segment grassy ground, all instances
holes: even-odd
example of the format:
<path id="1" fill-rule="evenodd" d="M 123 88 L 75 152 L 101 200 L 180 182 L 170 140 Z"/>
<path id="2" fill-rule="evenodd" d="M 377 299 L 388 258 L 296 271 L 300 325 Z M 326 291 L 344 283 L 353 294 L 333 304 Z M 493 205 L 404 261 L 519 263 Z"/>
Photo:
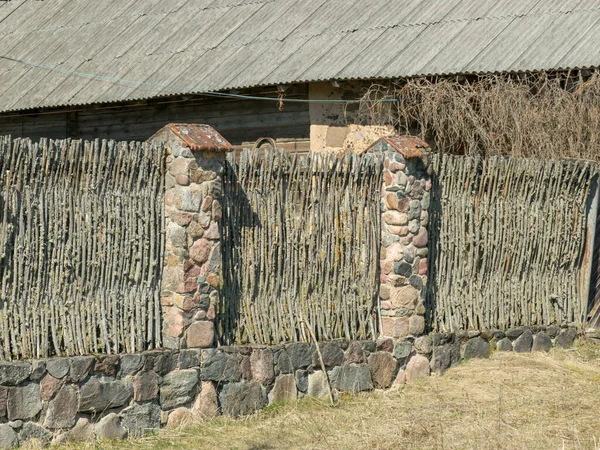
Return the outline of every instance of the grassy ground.
<path id="1" fill-rule="evenodd" d="M 272 407 L 252 417 L 236 421 L 224 418 L 205 423 L 193 424 L 176 431 L 162 431 L 160 435 L 124 443 L 104 443 L 64 448 L 140 449 L 193 448 L 244 449 L 349 449 L 353 448 L 394 449 L 526 449 L 600 448 L 600 345 L 580 343 L 572 350 L 530 355 L 496 354 L 489 360 L 473 360 L 450 370 L 443 377 L 431 377 L 398 389 L 353 397 L 344 397 L 338 407 L 332 408 L 325 403 L 313 400 L 302 401 L 295 405 Z"/>

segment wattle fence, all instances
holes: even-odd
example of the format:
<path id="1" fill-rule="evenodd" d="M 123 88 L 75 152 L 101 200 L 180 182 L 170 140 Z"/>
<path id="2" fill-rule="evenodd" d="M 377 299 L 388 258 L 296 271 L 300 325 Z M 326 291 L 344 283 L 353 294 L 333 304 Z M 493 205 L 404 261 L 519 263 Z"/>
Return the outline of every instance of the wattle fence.
<path id="1" fill-rule="evenodd" d="M 586 320 L 589 305 L 582 288 L 583 259 L 586 241 L 587 215 L 586 205 L 592 182 L 599 171 L 594 163 L 585 161 L 543 160 L 498 157 L 484 158 L 435 154 L 433 161 L 433 183 L 431 209 L 430 278 L 427 307 L 432 328 L 439 331 L 452 331 L 472 329 L 487 329 L 556 324 L 581 326 Z"/>
<path id="2" fill-rule="evenodd" d="M 160 282 L 162 267 L 162 227 L 164 163 L 163 147 L 137 143 L 96 142 L 42 140 L 38 143 L 2 137 L 0 145 L 0 359 L 43 357 L 54 355 L 131 352 L 161 346 Z"/>
<path id="3" fill-rule="evenodd" d="M 237 162 L 235 154 L 231 154 L 224 175 L 223 249 L 224 285 L 222 304 L 221 336 L 224 342 L 270 344 L 293 341 L 310 341 L 309 328 L 321 341 L 337 338 L 356 339 L 376 338 L 378 331 L 377 323 L 378 267 L 380 238 L 381 158 L 374 155 L 346 155 L 342 158 L 331 154 L 311 154 L 305 157 L 278 151 L 271 151 L 261 154 L 244 151 Z"/>

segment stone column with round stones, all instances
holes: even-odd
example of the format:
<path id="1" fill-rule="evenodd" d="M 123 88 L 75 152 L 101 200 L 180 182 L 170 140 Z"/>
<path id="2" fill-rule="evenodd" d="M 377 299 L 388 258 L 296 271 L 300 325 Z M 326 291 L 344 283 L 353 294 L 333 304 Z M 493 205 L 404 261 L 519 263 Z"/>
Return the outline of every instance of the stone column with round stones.
<path id="1" fill-rule="evenodd" d="M 234 148 L 210 126 L 189 124 L 170 124 L 161 129 L 150 139 L 164 144 L 167 155 L 166 164 L 164 205 L 165 217 L 165 250 L 161 292 L 161 301 L 163 320 L 163 346 L 167 348 L 211 348 L 215 342 L 215 308 L 219 299 L 222 274 L 222 263 L 219 222 L 221 214 L 222 175 L 226 153 Z"/>
<path id="2" fill-rule="evenodd" d="M 401 136 L 381 138 L 366 151 L 373 152 L 382 152 L 384 156 L 382 199 L 380 271 L 380 293 L 381 333 L 385 337 L 400 338 L 423 335 L 425 326 L 425 317 L 424 294 L 427 280 L 428 232 L 428 214 L 431 184 L 430 154 L 428 144 L 417 138 Z"/>

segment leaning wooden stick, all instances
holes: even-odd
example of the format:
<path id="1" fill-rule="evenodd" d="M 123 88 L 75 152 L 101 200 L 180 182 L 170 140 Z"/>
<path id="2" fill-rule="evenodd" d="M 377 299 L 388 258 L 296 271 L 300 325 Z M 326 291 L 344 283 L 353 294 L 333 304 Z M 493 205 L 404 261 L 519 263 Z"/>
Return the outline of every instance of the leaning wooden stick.
<path id="1" fill-rule="evenodd" d="M 328 392 L 331 407 L 332 406 L 336 406 L 333 395 L 330 381 L 325 366 L 322 354 L 318 343 L 312 330 L 308 325 L 302 316 L 300 316 L 301 323 L 307 331 L 313 341 L 315 345 L 321 367 L 323 371 L 327 382 Z"/>

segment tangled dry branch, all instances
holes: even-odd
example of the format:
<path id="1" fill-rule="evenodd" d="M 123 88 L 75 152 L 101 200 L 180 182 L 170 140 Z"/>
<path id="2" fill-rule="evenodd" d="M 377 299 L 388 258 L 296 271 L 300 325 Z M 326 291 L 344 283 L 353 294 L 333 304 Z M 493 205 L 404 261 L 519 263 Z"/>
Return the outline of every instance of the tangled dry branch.
<path id="1" fill-rule="evenodd" d="M 435 80 L 420 78 L 384 85 L 376 84 L 367 88 L 355 116 L 355 122 L 365 124 L 394 124 L 401 133 L 417 134 L 426 139 L 440 152 L 458 154 L 503 155 L 554 158 L 576 158 L 600 161 L 600 73 L 595 72 L 586 77 L 544 73 L 520 77 L 498 75 L 481 77 L 470 81 L 459 81 L 452 79 Z M 383 102 L 382 99 L 396 99 L 396 102 Z"/>

